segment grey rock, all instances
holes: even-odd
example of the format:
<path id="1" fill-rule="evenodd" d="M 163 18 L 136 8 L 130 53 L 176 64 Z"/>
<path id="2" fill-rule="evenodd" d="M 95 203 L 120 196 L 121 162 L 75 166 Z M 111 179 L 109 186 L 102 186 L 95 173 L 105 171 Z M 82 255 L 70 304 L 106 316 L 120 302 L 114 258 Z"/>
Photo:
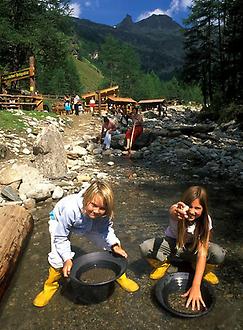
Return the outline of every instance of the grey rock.
<path id="1" fill-rule="evenodd" d="M 40 150 L 42 151 L 40 153 L 36 153 L 36 157 L 33 163 L 45 177 L 50 178 L 55 178 L 64 176 L 67 172 L 67 157 L 63 143 L 61 134 L 53 124 L 49 126 L 44 128 L 40 134 L 38 135 L 33 149 Z"/>
<path id="2" fill-rule="evenodd" d="M 55 188 L 52 195 L 52 199 L 58 199 L 62 198 L 64 194 L 64 190 L 59 186 L 55 187 Z"/>
<path id="3" fill-rule="evenodd" d="M 6 158 L 8 150 L 7 146 L 5 145 L 0 144 L 0 159 L 2 159 Z"/>
<path id="4" fill-rule="evenodd" d="M 4 197 L 11 201 L 21 201 L 21 200 L 17 191 L 15 190 L 10 186 L 6 186 L 2 189 L 1 193 Z"/>

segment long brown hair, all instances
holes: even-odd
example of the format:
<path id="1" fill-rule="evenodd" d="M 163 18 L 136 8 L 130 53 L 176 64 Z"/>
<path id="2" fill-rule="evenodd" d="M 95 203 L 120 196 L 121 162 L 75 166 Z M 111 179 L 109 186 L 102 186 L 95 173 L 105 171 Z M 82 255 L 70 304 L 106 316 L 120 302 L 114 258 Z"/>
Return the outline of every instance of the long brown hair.
<path id="1" fill-rule="evenodd" d="M 205 248 L 207 243 L 208 237 L 209 228 L 208 209 L 208 197 L 205 188 L 198 186 L 190 186 L 183 194 L 181 200 L 183 202 L 187 205 L 190 206 L 195 199 L 199 199 L 201 205 L 203 209 L 201 216 L 196 220 L 196 224 L 194 232 L 193 240 L 190 247 L 192 251 L 196 250 L 199 242 L 200 241 Z M 179 220 L 178 223 L 178 239 L 177 244 L 178 248 L 183 248 L 185 243 L 186 227 L 186 220 Z"/>
<path id="2" fill-rule="evenodd" d="M 84 193 L 83 196 L 83 206 L 85 209 L 87 205 L 93 200 L 94 196 L 98 194 L 99 195 L 103 198 L 105 206 L 106 211 L 105 215 L 112 219 L 114 214 L 114 195 L 112 189 L 108 183 L 104 181 L 98 180 L 94 180 L 88 188 Z"/>

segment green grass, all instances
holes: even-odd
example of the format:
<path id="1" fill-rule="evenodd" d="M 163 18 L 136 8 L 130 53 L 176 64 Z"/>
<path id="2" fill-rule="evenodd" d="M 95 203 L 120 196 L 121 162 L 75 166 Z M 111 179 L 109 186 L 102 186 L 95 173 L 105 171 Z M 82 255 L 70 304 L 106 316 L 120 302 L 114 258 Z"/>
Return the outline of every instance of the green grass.
<path id="1" fill-rule="evenodd" d="M 74 58 L 74 62 L 76 66 L 80 76 L 80 80 L 83 87 L 84 85 L 84 93 L 97 90 L 97 89 L 103 78 L 103 76 L 101 72 L 91 63 L 86 59 L 84 59 L 81 61 L 77 59 Z"/>
<path id="2" fill-rule="evenodd" d="M 17 132 L 21 132 L 24 131 L 27 126 L 24 119 L 22 115 L 17 113 L 18 112 L 12 112 L 5 110 L 0 110 L 0 129 L 2 129 L 5 131 Z M 38 120 L 42 120 L 46 118 L 48 116 L 56 117 L 58 116 L 54 113 L 50 113 L 34 111 L 23 111 L 24 113 L 24 117 L 36 118 Z"/>
<path id="3" fill-rule="evenodd" d="M 23 131 L 26 126 L 22 119 L 20 115 L 15 115 L 12 113 L 8 111 L 4 110 L 0 110 L 0 129 L 2 129 L 6 131 L 19 131 L 19 132 Z"/>
<path id="4" fill-rule="evenodd" d="M 52 112 L 44 112 L 36 111 L 32 110 L 34 111 L 24 111 L 25 115 L 26 116 L 33 117 L 31 118 L 36 118 L 38 120 L 42 120 L 46 118 L 47 116 L 56 118 L 58 117 L 57 114 L 56 114 Z"/>

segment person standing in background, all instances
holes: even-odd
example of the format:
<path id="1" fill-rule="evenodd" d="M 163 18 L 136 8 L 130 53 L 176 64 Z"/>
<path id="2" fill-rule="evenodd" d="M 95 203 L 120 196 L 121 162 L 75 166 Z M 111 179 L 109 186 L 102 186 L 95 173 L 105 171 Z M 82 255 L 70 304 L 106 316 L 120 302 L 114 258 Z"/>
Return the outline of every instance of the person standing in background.
<path id="1" fill-rule="evenodd" d="M 137 108 L 133 108 L 131 116 L 133 127 L 129 128 L 126 132 L 126 136 L 125 134 L 126 139 L 126 143 L 125 150 L 131 150 L 131 148 L 134 143 L 138 137 L 142 134 L 143 130 L 143 119 L 142 115 L 138 113 L 138 109 Z"/>
<path id="2" fill-rule="evenodd" d="M 93 114 L 94 112 L 95 105 L 95 101 L 93 97 L 92 97 L 89 103 L 90 109 L 90 113 Z"/>
<path id="3" fill-rule="evenodd" d="M 79 95 L 76 95 L 74 98 L 73 104 L 74 102 L 74 107 L 75 115 L 79 115 L 79 103 L 80 99 Z"/>

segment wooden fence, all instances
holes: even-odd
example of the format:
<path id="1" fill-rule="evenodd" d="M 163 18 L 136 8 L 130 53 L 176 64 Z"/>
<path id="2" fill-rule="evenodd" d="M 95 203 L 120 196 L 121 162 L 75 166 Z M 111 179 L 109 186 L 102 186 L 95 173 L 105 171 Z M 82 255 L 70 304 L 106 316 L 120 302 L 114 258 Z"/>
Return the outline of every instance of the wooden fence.
<path id="1" fill-rule="evenodd" d="M 4 94 L 0 94 L 0 109 L 13 109 L 32 110 L 43 111 L 43 96 L 41 95 L 20 95 Z"/>

